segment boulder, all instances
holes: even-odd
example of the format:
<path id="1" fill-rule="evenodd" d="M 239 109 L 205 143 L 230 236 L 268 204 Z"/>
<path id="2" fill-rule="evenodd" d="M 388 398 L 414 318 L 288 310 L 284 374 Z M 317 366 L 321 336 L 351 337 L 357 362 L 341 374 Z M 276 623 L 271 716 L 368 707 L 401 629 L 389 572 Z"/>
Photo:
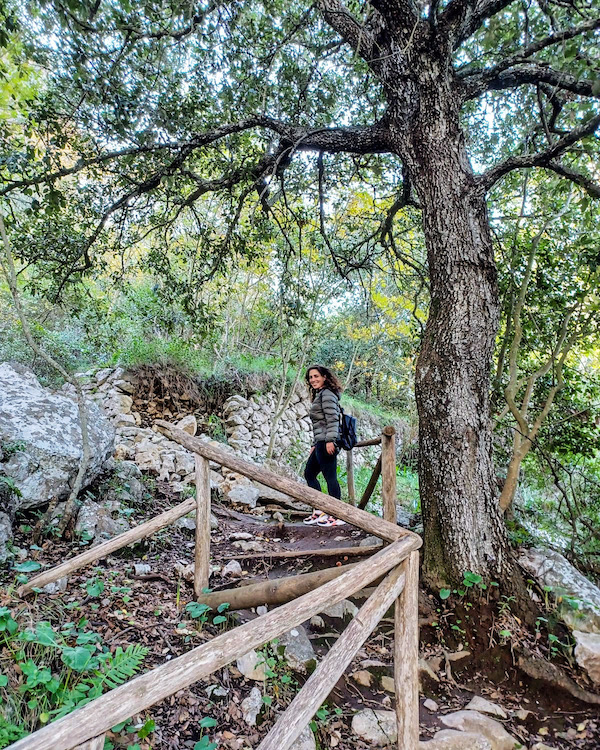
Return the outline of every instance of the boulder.
<path id="1" fill-rule="evenodd" d="M 82 445 L 77 403 L 71 397 L 42 387 L 34 374 L 22 366 L 3 363 L 0 367 L 0 442 L 20 446 L 2 465 L 3 472 L 13 480 L 21 495 L 13 495 L 14 508 L 32 508 L 46 504 L 54 497 L 67 498 L 80 465 Z M 112 455 L 114 447 L 114 430 L 99 408 L 90 401 L 86 401 L 90 449 L 90 458 L 83 482 L 84 487 L 94 480 L 103 470 L 105 463 Z"/>
<path id="2" fill-rule="evenodd" d="M 575 654 L 576 660 L 579 666 L 587 673 L 589 677 L 596 686 L 600 686 L 600 634 L 594 633 L 587 633 L 575 630 L 573 634 L 576 641 Z"/>
<path id="3" fill-rule="evenodd" d="M 441 722 L 449 728 L 458 730 L 461 732 L 471 733 L 485 737 L 490 743 L 492 750 L 514 750 L 520 743 L 509 734 L 501 723 L 476 711 L 466 710 L 456 712 L 440 717 Z"/>
<path id="4" fill-rule="evenodd" d="M 351 727 L 353 734 L 360 737 L 375 747 L 382 747 L 395 744 L 397 737 L 396 715 L 394 711 L 385 711 L 368 709 L 364 709 L 355 714 L 352 720 Z"/>
<path id="5" fill-rule="evenodd" d="M 259 494 L 258 489 L 251 485 L 242 485 L 236 484 L 227 494 L 227 499 L 231 502 L 237 504 L 245 505 L 252 509 L 256 507 Z"/>
<path id="6" fill-rule="evenodd" d="M 521 550 L 518 561 L 524 569 L 543 586 L 550 587 L 553 598 L 562 600 L 558 606 L 562 618 L 571 629 L 589 633 L 600 633 L 600 589 L 579 572 L 560 554 L 551 550 L 535 548 Z"/>

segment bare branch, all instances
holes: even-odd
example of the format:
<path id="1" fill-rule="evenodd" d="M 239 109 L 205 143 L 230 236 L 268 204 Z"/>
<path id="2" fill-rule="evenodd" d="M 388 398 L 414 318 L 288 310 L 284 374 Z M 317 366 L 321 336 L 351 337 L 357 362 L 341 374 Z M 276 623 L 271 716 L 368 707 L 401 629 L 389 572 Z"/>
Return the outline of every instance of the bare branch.
<path id="1" fill-rule="evenodd" d="M 366 60 L 379 56 L 381 52 L 371 32 L 361 25 L 344 5 L 338 0 L 317 0 L 317 6 L 321 12 L 325 21 L 348 43 L 355 52 Z"/>
<path id="2" fill-rule="evenodd" d="M 551 161 L 545 166 L 549 169 L 562 176 L 565 177 L 581 187 L 591 196 L 595 198 L 600 198 L 600 184 L 596 183 L 590 178 L 556 161 Z"/>
<path id="3" fill-rule="evenodd" d="M 513 156 L 489 169 L 477 178 L 477 183 L 485 193 L 500 179 L 511 171 L 517 169 L 533 167 L 544 167 L 553 168 L 551 165 L 556 163 L 556 159 L 573 145 L 584 138 L 594 134 L 600 125 L 600 115 L 590 119 L 585 123 L 574 129 L 543 151 L 531 154 L 524 154 L 520 156 Z"/>

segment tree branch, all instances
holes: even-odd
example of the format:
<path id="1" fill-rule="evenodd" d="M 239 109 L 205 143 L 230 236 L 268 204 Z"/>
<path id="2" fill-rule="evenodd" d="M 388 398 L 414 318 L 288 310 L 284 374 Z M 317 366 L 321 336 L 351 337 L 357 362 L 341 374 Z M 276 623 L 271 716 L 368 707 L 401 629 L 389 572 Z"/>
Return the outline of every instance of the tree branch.
<path id="1" fill-rule="evenodd" d="M 514 0 L 451 0 L 440 16 L 439 25 L 449 36 L 453 41 L 454 50 L 466 39 L 476 32 L 485 20 L 491 17 L 512 3 Z"/>
<path id="2" fill-rule="evenodd" d="M 596 183 L 590 178 L 578 172 L 555 161 L 550 161 L 546 166 L 547 168 L 564 177 L 583 188 L 588 194 L 594 198 L 600 198 L 600 184 Z"/>
<path id="3" fill-rule="evenodd" d="M 574 144 L 586 137 L 594 134 L 600 125 L 600 115 L 590 119 L 561 138 L 546 149 L 536 153 L 510 157 L 503 162 L 492 167 L 477 178 L 477 184 L 485 193 L 500 179 L 511 171 L 517 169 L 533 167 L 546 167 L 553 169 L 556 164 L 555 160 Z M 566 177 L 568 169 L 564 167 Z M 582 180 L 587 178 L 579 176 Z"/>
<path id="4" fill-rule="evenodd" d="M 502 70 L 502 65 L 489 71 L 477 74 L 470 75 L 461 82 L 464 101 L 475 98 L 488 91 L 501 90 L 514 88 L 524 85 L 548 84 L 560 90 L 568 91 L 580 96 L 600 98 L 600 92 L 593 81 L 581 80 L 565 72 L 553 69 L 546 63 L 542 61 L 531 60 L 506 70 Z"/>

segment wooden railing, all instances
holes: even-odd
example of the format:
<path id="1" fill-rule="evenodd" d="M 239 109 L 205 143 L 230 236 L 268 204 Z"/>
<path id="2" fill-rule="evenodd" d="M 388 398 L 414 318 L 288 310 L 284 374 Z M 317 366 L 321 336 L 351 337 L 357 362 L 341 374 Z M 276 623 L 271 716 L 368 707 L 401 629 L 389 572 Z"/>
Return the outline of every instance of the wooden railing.
<path id="1" fill-rule="evenodd" d="M 22 596 L 149 535 L 196 508 L 196 528 L 194 593 L 200 602 L 211 596 L 201 593 L 208 586 L 210 547 L 210 494 L 209 461 L 213 461 L 324 512 L 344 520 L 391 543 L 362 562 L 306 575 L 301 594 L 289 599 L 279 589 L 278 608 L 218 636 L 191 651 L 137 677 L 10 746 L 9 750 L 101 750 L 107 730 L 290 630 L 330 606 L 353 595 L 385 574 L 383 579 L 256 750 L 287 750 L 301 733 L 387 610 L 395 602 L 394 676 L 399 750 L 416 750 L 418 746 L 418 550 L 421 545 L 421 537 L 396 525 L 395 449 L 393 428 L 385 428 L 381 438 L 367 444 L 382 443 L 382 454 L 379 462 L 382 478 L 383 519 L 241 459 L 221 448 L 189 435 L 165 421 L 156 422 L 161 431 L 196 455 L 196 498 L 184 502 L 157 517 L 32 578 L 17 591 Z M 252 593 L 265 602 L 265 591 Z M 233 597 L 234 589 L 218 595 Z"/>

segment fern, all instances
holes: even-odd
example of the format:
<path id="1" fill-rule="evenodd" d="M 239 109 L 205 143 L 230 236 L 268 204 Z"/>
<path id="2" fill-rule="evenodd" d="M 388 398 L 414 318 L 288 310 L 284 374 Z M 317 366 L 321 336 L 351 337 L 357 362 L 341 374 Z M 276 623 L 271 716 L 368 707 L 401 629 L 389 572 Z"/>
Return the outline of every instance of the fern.
<path id="1" fill-rule="evenodd" d="M 130 645 L 124 650 L 120 647 L 116 648 L 115 655 L 108 655 L 101 668 L 94 671 L 93 676 L 88 676 L 80 681 L 64 696 L 62 701 L 63 705 L 53 713 L 53 718 L 61 718 L 75 709 L 88 703 L 101 695 L 106 688 L 113 689 L 124 683 L 136 673 L 148 652 L 148 648 L 137 644 Z"/>

